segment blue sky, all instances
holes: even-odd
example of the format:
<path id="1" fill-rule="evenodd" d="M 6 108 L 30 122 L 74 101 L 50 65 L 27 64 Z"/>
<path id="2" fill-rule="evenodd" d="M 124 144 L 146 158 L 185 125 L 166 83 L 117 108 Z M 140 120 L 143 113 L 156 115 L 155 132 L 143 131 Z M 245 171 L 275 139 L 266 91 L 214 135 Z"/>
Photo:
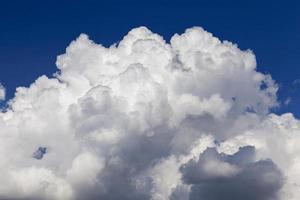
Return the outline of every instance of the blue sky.
<path id="1" fill-rule="evenodd" d="M 193 0 L 171 1 L 166 0 L 154 1 L 93 1 L 89 0 L 81 1 L 13 1 L 1 1 L 0 10 L 0 82 L 7 88 L 7 98 L 13 97 L 16 86 L 27 86 L 39 76 L 43 74 L 50 76 L 56 71 L 55 63 L 57 55 L 64 53 L 66 46 L 81 33 L 87 33 L 91 39 L 106 46 L 118 41 L 132 28 L 143 25 L 163 36 L 167 41 L 175 33 L 181 33 L 187 28 L 194 26 L 201 26 L 222 40 L 228 40 L 238 44 L 240 49 L 252 49 L 256 56 L 258 64 L 258 70 L 265 73 L 270 73 L 280 86 L 279 98 L 283 103 L 286 99 L 291 98 L 290 104 L 274 111 L 279 113 L 286 112 L 292 112 L 300 118 L 300 108 L 298 104 L 300 100 L 300 81 L 294 81 L 300 79 L 300 18 L 299 14 L 300 8 L 298 1 L 261 1 L 255 0 L 249 1 Z"/>

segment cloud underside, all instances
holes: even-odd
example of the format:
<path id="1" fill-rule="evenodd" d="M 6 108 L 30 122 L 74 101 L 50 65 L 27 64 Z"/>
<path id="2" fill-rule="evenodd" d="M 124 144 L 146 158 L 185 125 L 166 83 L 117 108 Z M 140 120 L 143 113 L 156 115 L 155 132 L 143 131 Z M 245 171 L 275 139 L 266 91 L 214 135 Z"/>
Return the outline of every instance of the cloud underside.
<path id="1" fill-rule="evenodd" d="M 198 27 L 188 29 L 182 34 L 175 34 L 168 44 L 163 38 L 144 27 L 140 27 L 132 30 L 118 43 L 107 48 L 90 40 L 87 35 L 82 34 L 67 47 L 65 54 L 58 56 L 56 64 L 58 69 L 53 79 L 42 75 L 29 88 L 21 87 L 17 88 L 15 97 L 9 101 L 9 108 L 0 113 L 0 199 L 52 199 L 56 200 L 81 199 L 103 199 L 202 200 L 233 200 L 237 199 L 252 200 L 296 200 L 300 195 L 299 181 L 300 177 L 300 122 L 290 113 L 279 116 L 269 110 L 279 105 L 276 98 L 277 86 L 271 76 L 257 71 L 255 56 L 250 50 L 242 51 L 236 45 L 226 41 L 222 42 L 210 33 Z M 0 92 L 0 100 L 5 98 L 5 90 L 1 85 Z"/>

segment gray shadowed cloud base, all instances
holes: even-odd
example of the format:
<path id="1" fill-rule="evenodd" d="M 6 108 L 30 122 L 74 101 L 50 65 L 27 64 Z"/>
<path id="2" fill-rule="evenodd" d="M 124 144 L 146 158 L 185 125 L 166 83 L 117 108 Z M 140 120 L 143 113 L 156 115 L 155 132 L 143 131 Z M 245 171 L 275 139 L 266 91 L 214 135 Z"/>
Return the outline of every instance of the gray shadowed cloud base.
<path id="1" fill-rule="evenodd" d="M 198 161 L 192 160 L 182 166 L 181 171 L 183 175 L 183 179 L 185 183 L 192 185 L 189 199 L 195 200 L 200 199 L 212 200 L 227 199 L 236 200 L 240 199 L 249 200 L 273 200 L 278 199 L 278 192 L 281 188 L 283 184 L 283 176 L 281 172 L 271 160 L 265 160 L 253 161 L 254 155 L 254 148 L 249 146 L 241 147 L 238 152 L 232 155 L 221 154 L 214 148 L 208 148 L 199 157 Z"/>
<path id="2" fill-rule="evenodd" d="M 298 200 L 300 193 L 300 122 L 290 113 L 279 115 L 270 113 L 270 109 L 280 105 L 276 98 L 277 85 L 270 75 L 261 73 L 256 70 L 256 60 L 252 50 L 240 50 L 236 45 L 226 41 L 221 41 L 210 33 L 199 27 L 188 28 L 183 34 L 175 34 L 170 42 L 166 42 L 160 35 L 153 33 L 145 27 L 139 27 L 130 31 L 120 42 L 107 48 L 90 40 L 87 35 L 82 34 L 68 46 L 65 53 L 57 57 L 57 72 L 53 78 L 41 76 L 27 88 L 18 87 L 14 98 L 9 101 L 9 107 L 0 113 L 0 199 L 90 200 L 95 199 L 192 200 L 196 199 L 215 200 L 226 199 L 263 200 Z M 5 88 L 0 86 L 0 99 L 5 99 Z"/>

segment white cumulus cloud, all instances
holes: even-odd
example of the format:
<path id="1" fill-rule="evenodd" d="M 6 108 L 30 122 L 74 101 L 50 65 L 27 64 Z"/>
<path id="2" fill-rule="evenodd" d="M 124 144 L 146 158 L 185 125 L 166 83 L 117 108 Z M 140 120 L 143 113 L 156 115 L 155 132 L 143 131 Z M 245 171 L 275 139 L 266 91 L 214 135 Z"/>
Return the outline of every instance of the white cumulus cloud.
<path id="1" fill-rule="evenodd" d="M 57 72 L 53 78 L 41 76 L 27 88 L 18 87 L 14 98 L 9 101 L 9 107 L 0 113 L 0 199 L 44 199 L 49 200 L 88 199 L 130 199 L 177 200 L 204 198 L 208 200 L 224 199 L 295 200 L 300 197 L 300 122 L 290 112 L 281 116 L 270 113 L 270 109 L 279 105 L 276 98 L 277 85 L 270 75 L 257 72 L 255 55 L 249 50 L 243 51 L 229 41 L 221 41 L 210 33 L 199 27 L 188 28 L 183 34 L 175 34 L 168 43 L 160 35 L 153 33 L 145 27 L 139 27 L 130 31 L 120 42 L 107 48 L 90 40 L 87 35 L 82 34 L 68 46 L 65 53 L 57 58 Z M 5 93 L 2 86 L 0 92 L 0 99 L 4 99 Z"/>

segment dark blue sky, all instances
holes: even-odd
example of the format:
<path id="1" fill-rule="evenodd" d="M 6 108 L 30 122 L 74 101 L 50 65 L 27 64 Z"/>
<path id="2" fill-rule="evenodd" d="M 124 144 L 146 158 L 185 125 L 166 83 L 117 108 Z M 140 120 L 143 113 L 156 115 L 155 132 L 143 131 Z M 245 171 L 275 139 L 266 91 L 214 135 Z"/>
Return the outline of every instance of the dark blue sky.
<path id="1" fill-rule="evenodd" d="M 258 71 L 270 73 L 280 86 L 279 98 L 283 102 L 287 97 L 291 97 L 291 103 L 287 106 L 283 106 L 275 112 L 279 113 L 289 111 L 294 113 L 300 118 L 300 106 L 297 106 L 300 101 L 300 83 L 293 84 L 294 80 L 300 79 L 300 5 L 299 1 L 271 1 L 253 0 L 249 1 L 217 0 L 183 0 L 135 1 L 117 0 L 95 1 L 90 0 L 78 1 L 45 1 L 33 1 L 1 0 L 0 7 L 0 82 L 7 88 L 7 97 L 11 99 L 17 86 L 27 86 L 39 76 L 43 74 L 50 76 L 56 71 L 55 63 L 57 55 L 62 54 L 69 43 L 81 33 L 87 33 L 93 40 L 106 46 L 119 41 L 131 28 L 143 25 L 160 34 L 168 41 L 174 33 L 181 33 L 187 28 L 193 26 L 201 26 L 222 40 L 228 40 L 238 44 L 241 49 L 252 49 L 256 55 L 258 64 Z"/>

